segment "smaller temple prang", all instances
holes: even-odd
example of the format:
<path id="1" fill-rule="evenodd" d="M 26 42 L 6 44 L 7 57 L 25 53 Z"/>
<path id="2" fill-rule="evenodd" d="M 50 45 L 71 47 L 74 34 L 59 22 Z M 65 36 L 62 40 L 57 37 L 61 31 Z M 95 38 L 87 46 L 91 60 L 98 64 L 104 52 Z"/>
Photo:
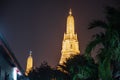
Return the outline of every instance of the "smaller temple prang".
<path id="1" fill-rule="evenodd" d="M 29 57 L 27 59 L 26 71 L 25 74 L 28 75 L 28 73 L 32 70 L 33 66 L 33 60 L 32 55 L 32 51 L 29 51 Z"/>

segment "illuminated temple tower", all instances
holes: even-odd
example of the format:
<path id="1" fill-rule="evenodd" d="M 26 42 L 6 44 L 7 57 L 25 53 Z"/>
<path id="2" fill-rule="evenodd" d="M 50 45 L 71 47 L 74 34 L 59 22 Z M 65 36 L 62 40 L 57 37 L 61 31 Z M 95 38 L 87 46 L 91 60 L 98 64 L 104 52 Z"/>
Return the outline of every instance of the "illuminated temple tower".
<path id="1" fill-rule="evenodd" d="M 67 27 L 65 34 L 64 32 L 64 36 L 62 44 L 61 57 L 59 64 L 60 63 L 62 66 L 63 62 L 65 62 L 67 58 L 68 58 L 72 55 L 76 55 L 80 53 L 79 47 L 79 43 L 77 38 L 77 34 L 75 32 L 74 21 L 74 17 L 72 16 L 72 12 L 70 8 L 69 15 L 67 18 L 67 23 L 66 27 L 67 25 L 66 29 Z"/>
<path id="2" fill-rule="evenodd" d="M 33 67 L 33 60 L 32 55 L 32 51 L 30 51 L 29 56 L 27 60 L 27 63 L 26 70 L 25 74 L 28 75 L 28 74 Z"/>

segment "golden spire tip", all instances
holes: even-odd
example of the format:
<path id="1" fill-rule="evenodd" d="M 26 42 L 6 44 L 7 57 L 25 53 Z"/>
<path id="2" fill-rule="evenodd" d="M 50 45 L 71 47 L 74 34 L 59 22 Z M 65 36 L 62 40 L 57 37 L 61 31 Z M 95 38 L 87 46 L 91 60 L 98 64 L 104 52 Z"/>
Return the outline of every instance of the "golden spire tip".
<path id="1" fill-rule="evenodd" d="M 70 8 L 69 14 L 71 15 L 72 13 L 72 9 Z"/>
<path id="2" fill-rule="evenodd" d="M 29 55 L 32 55 L 32 51 L 30 49 Z"/>

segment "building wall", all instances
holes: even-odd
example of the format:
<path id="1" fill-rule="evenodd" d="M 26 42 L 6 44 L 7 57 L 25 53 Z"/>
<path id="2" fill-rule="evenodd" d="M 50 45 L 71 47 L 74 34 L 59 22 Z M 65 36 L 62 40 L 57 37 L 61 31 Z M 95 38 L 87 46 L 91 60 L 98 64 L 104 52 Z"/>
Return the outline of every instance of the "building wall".
<path id="1" fill-rule="evenodd" d="M 3 55 L 5 53 L 2 54 L 1 50 L 0 53 L 0 80 L 5 80 L 5 77 L 8 77 L 8 80 L 13 80 L 13 67 L 8 63 Z"/>

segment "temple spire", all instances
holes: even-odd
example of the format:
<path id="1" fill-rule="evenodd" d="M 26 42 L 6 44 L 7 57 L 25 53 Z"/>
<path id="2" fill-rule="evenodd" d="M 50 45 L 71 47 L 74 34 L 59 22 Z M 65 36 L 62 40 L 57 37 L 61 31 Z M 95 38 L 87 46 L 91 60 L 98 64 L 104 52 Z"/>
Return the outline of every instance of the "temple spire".
<path id="1" fill-rule="evenodd" d="M 70 15 L 72 15 L 72 9 L 70 7 L 69 14 Z"/>
<path id="2" fill-rule="evenodd" d="M 72 11 L 70 8 L 69 13 L 67 18 L 66 31 L 64 34 L 62 45 L 61 56 L 61 58 L 59 63 L 60 63 L 62 66 L 65 61 L 66 63 L 66 59 L 71 57 L 71 55 L 76 55 L 80 53 L 79 46 L 78 37 L 77 39 L 77 34 L 75 32 L 74 19 L 74 17 L 72 15 Z"/>
<path id="3" fill-rule="evenodd" d="M 32 55 L 32 51 L 30 50 L 29 52 L 29 56 L 31 56 Z"/>
<path id="4" fill-rule="evenodd" d="M 72 15 L 72 10 L 70 8 L 69 12 L 69 16 L 67 18 L 67 34 L 74 34 L 74 17 Z"/>
<path id="5" fill-rule="evenodd" d="M 28 75 L 28 73 L 32 70 L 33 66 L 33 60 L 32 55 L 32 51 L 29 51 L 29 56 L 27 60 L 26 70 L 25 74 Z"/>

